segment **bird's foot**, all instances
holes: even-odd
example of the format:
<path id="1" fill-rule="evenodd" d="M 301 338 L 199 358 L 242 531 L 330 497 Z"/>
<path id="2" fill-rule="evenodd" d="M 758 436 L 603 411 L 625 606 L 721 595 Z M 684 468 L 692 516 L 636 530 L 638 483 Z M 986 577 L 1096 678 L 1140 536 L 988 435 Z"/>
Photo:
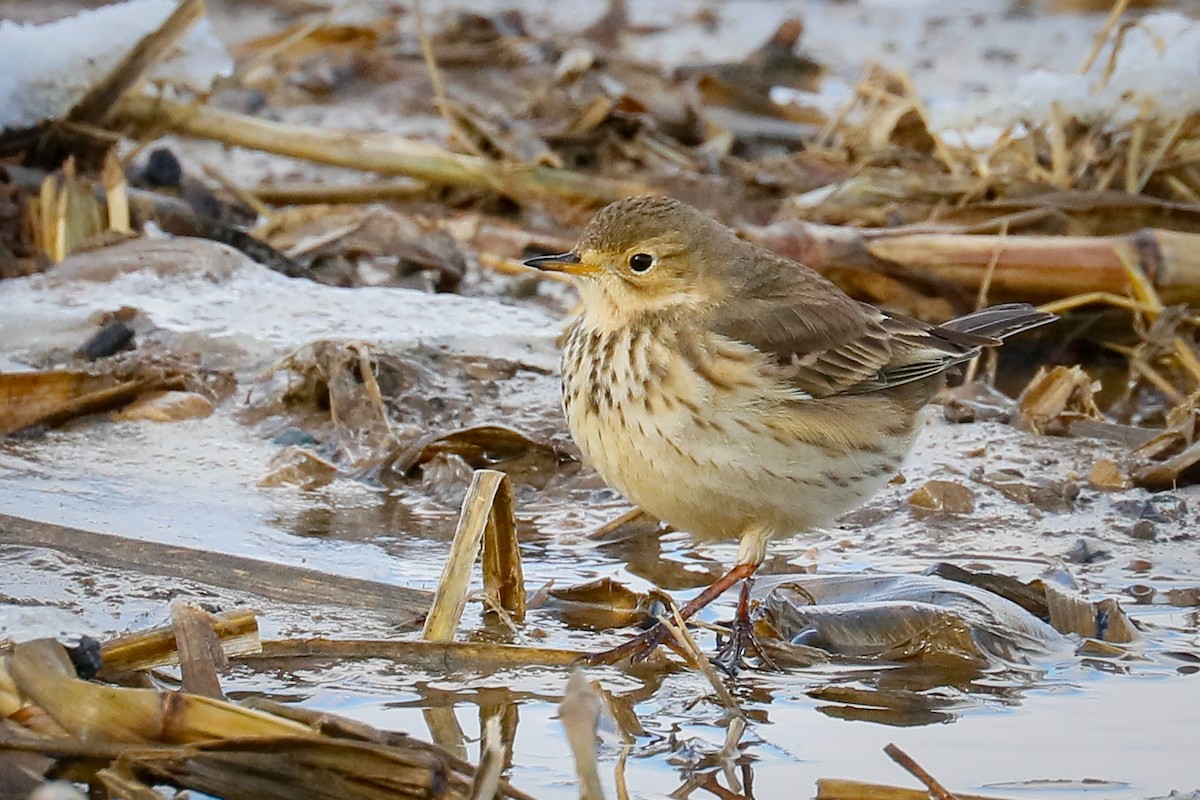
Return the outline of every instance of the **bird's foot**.
<path id="1" fill-rule="evenodd" d="M 743 583 L 735 616 L 730 626 L 730 637 L 720 644 L 712 662 L 731 677 L 736 676 L 739 669 L 746 666 L 743 656 L 747 649 L 751 649 L 757 654 L 763 665 L 769 669 L 777 668 L 754 632 L 754 624 L 750 614 L 751 579 L 747 578 Z"/>
<path id="2" fill-rule="evenodd" d="M 735 677 L 740 669 L 747 667 L 744 656 L 747 650 L 751 650 L 758 655 L 762 665 L 770 669 L 777 668 L 754 632 L 752 620 L 738 616 L 731 624 L 729 637 L 720 643 L 716 653 L 712 659 L 712 663 L 731 677 Z"/>
<path id="3" fill-rule="evenodd" d="M 646 659 L 656 651 L 659 645 L 666 644 L 670 645 L 674 643 L 674 638 L 666 626 L 659 622 L 640 634 L 627 640 L 616 647 L 583 657 L 582 662 L 589 666 L 612 665 L 620 662 L 628 657 L 631 663 L 635 664 Z"/>
<path id="4" fill-rule="evenodd" d="M 643 633 L 611 649 L 583 657 L 580 662 L 590 666 L 615 664 L 628 657 L 634 663 L 645 660 L 661 645 L 666 645 L 682 655 L 686 660 L 688 656 L 669 629 L 660 622 Z M 752 576 L 757 563 L 740 563 L 678 610 L 678 619 L 684 623 L 737 582 Z M 744 584 L 737 615 L 748 617 L 749 589 Z M 751 642 L 755 641 L 751 632 Z"/>

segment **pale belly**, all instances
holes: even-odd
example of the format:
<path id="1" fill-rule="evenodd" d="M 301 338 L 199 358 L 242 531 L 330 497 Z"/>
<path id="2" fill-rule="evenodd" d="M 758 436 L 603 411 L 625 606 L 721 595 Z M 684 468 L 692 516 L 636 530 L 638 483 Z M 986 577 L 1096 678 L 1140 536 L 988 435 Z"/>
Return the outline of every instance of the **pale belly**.
<path id="1" fill-rule="evenodd" d="M 819 444 L 805 442 L 763 422 L 784 412 L 767 401 L 756 387 L 721 392 L 676 360 L 669 373 L 651 381 L 621 381 L 617 384 L 638 387 L 596 402 L 592 382 L 595 373 L 580 374 L 564 369 L 564 405 L 572 436 L 589 462 L 607 482 L 647 512 L 701 538 L 736 538 L 751 529 L 763 529 L 767 535 L 787 535 L 828 523 L 841 514 L 860 505 L 895 474 L 910 443 L 909 435 L 890 439 L 888 445 L 867 450 L 826 442 Z M 639 377 L 637 359 L 629 361 L 618 356 L 610 367 Z"/>

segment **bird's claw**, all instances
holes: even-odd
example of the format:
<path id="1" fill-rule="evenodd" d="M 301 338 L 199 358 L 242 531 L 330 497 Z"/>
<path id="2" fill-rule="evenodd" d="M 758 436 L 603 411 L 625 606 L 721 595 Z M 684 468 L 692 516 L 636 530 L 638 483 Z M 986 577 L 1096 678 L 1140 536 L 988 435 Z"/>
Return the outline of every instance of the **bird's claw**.
<path id="1" fill-rule="evenodd" d="M 755 650 L 763 666 L 773 670 L 778 669 L 754 633 L 754 625 L 751 615 L 751 578 L 747 577 L 742 586 L 735 615 L 730 627 L 730 636 L 719 645 L 716 655 L 712 658 L 712 663 L 731 677 L 735 677 L 739 669 L 746 666 L 743 656 L 747 648 Z"/>
<path id="2" fill-rule="evenodd" d="M 731 624 L 729 637 L 720 643 L 716 653 L 711 660 L 714 665 L 731 677 L 736 677 L 739 670 L 748 666 L 743 657 L 747 649 L 754 651 L 758 656 L 763 666 L 771 670 L 778 669 L 754 632 L 753 623 L 749 618 L 738 615 Z"/>

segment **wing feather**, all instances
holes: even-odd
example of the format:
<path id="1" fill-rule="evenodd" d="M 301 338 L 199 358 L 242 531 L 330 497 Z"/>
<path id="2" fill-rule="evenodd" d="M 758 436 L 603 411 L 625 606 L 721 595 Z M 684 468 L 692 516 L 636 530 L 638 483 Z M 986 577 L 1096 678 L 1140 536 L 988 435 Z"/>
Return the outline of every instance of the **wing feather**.
<path id="1" fill-rule="evenodd" d="M 1056 317 L 1038 311 L 1025 303 L 991 307 L 938 326 L 895 314 L 852 300 L 820 275 L 796 263 L 781 259 L 770 270 L 773 280 L 747 281 L 737 296 L 713 309 L 712 331 L 745 343 L 775 358 L 785 380 L 804 393 L 816 397 L 882 390 L 931 377 L 978 354 L 982 347 L 999 345 L 1006 336 L 1052 321 Z"/>

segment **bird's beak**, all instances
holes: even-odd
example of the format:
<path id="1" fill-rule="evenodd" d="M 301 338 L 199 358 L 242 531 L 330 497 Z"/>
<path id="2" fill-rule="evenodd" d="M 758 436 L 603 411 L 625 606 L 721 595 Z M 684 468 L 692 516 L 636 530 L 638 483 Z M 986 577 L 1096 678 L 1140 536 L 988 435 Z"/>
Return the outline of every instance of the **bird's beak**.
<path id="1" fill-rule="evenodd" d="M 524 265 L 546 271 L 560 272 L 575 275 L 587 275 L 600 271 L 597 267 L 585 263 L 579 254 L 574 252 L 569 252 L 561 254 L 541 256 L 525 260 Z"/>

